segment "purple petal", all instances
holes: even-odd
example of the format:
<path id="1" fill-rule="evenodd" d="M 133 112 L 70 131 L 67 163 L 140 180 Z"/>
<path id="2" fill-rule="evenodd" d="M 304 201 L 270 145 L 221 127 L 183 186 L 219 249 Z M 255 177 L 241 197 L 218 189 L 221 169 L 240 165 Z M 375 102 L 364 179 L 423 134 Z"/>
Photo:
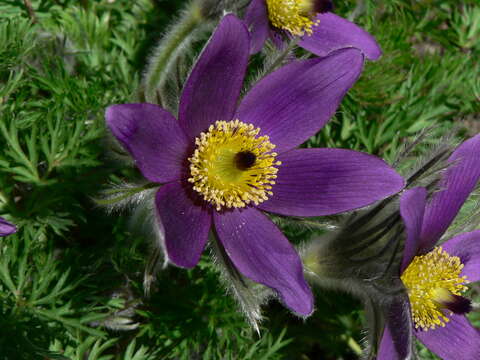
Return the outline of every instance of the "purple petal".
<path id="1" fill-rule="evenodd" d="M 272 188 L 273 195 L 266 201 L 258 206 L 263 210 L 291 216 L 317 216 L 333 214 L 362 207 L 394 194 L 402 189 L 404 185 L 404 179 L 381 159 L 371 155 L 350 150 L 340 149 L 296 149 L 278 156 L 282 164 L 278 166 L 279 170 L 275 184 Z"/>
<path id="2" fill-rule="evenodd" d="M 16 226 L 8 222 L 4 219 L 1 216 L 0 218 L 0 235 L 1 237 L 9 235 L 16 232 L 17 230 Z"/>
<path id="3" fill-rule="evenodd" d="M 386 319 L 386 323 L 384 333 L 380 345 L 377 357 L 377 360 L 401 360 L 410 358 L 412 346 L 412 327 L 410 311 L 408 299 L 399 299 L 391 303 L 387 310 L 385 315 Z"/>
<path id="4" fill-rule="evenodd" d="M 450 255 L 459 257 L 464 266 L 461 275 L 465 275 L 470 282 L 475 282 L 480 280 L 480 229 L 475 231 L 461 234 L 456 236 L 442 244 L 443 249 Z"/>
<path id="5" fill-rule="evenodd" d="M 324 58 L 293 62 L 268 75 L 255 85 L 242 101 L 236 116 L 241 121 L 260 127 L 261 133 L 269 136 L 272 143 L 276 145 L 276 151 L 280 153 L 293 148 L 305 141 L 323 127 L 328 120 L 333 116 L 342 98 L 360 75 L 363 65 L 363 57 L 359 51 L 354 49 L 348 49 L 339 51 Z"/>
<path id="6" fill-rule="evenodd" d="M 228 15 L 223 18 L 195 64 L 187 80 L 182 93 L 179 108 L 179 121 L 188 136 L 194 138 L 216 121 L 221 120 L 230 121 L 234 113 L 239 95 L 241 90 L 249 56 L 250 43 L 248 31 L 244 23 L 232 15 Z"/>
<path id="7" fill-rule="evenodd" d="M 403 253 L 403 257 L 400 272 L 401 274 L 410 263 L 417 253 L 420 241 L 420 234 L 422 226 L 426 202 L 427 190 L 422 187 L 417 187 L 412 189 L 405 191 L 400 198 L 400 214 L 405 225 L 406 235 L 405 245 Z"/>
<path id="8" fill-rule="evenodd" d="M 298 255 L 293 247 L 275 225 L 263 214 L 255 208 L 247 208 L 240 210 L 227 211 L 223 213 L 215 213 L 214 218 L 215 225 L 218 236 L 232 262 L 241 273 L 252 280 L 263 284 L 277 291 L 284 304 L 294 312 L 303 316 L 309 315 L 313 310 L 313 296 L 304 278 L 302 264 Z"/>
<path id="9" fill-rule="evenodd" d="M 386 326 L 382 337 L 376 360 L 403 360 L 404 358 L 398 355 L 397 351 L 395 350 L 395 346 L 388 326 Z"/>
<path id="10" fill-rule="evenodd" d="M 421 236 L 421 249 L 428 252 L 448 228 L 462 206 L 480 179 L 480 134 L 461 144 L 453 153 L 449 159 L 452 164 L 446 171 L 440 185 L 441 191 L 436 192 L 432 197 L 431 201 L 427 204 Z"/>
<path id="11" fill-rule="evenodd" d="M 357 25 L 343 18 L 332 13 L 317 14 L 316 20 L 320 21 L 318 25 L 314 26 L 312 35 L 306 35 L 300 40 L 298 44 L 305 49 L 319 56 L 325 56 L 333 51 L 344 48 L 356 48 L 363 52 L 368 59 L 375 60 L 381 56 L 382 52 L 374 37 Z"/>
<path id="12" fill-rule="evenodd" d="M 280 51 L 282 51 L 286 49 L 287 44 L 285 40 L 286 37 L 287 39 L 290 35 L 291 36 L 289 32 L 285 30 L 281 30 L 276 28 L 270 27 L 269 30 L 269 35 L 268 37 L 275 47 Z M 286 60 L 287 61 L 293 60 L 296 59 L 295 56 L 290 54 Z"/>
<path id="13" fill-rule="evenodd" d="M 180 183 L 174 182 L 162 186 L 157 193 L 155 202 L 158 216 L 165 234 L 165 243 L 169 260 L 178 266 L 189 268 L 194 267 L 198 262 L 207 241 L 209 231 L 211 224 L 211 215 L 207 209 L 196 203 L 190 196 Z"/>
<path id="14" fill-rule="evenodd" d="M 245 17 L 245 21 L 250 30 L 251 38 L 251 48 L 250 53 L 255 54 L 261 50 L 266 40 L 269 35 L 270 29 L 268 16 L 266 7 L 265 0 L 252 0 L 249 5 L 247 9 Z"/>
<path id="15" fill-rule="evenodd" d="M 476 359 L 480 359 L 480 335 L 477 329 L 473 327 L 464 315 L 455 315 L 449 316 L 450 320 L 445 327 L 439 327 L 433 330 L 423 331 L 416 331 L 415 334 L 424 345 L 441 358 L 445 360 Z"/>
<path id="16" fill-rule="evenodd" d="M 170 113 L 156 105 L 144 103 L 142 104 L 121 104 L 108 107 L 105 115 L 107 124 L 113 134 L 132 156 L 137 166 L 145 177 L 151 181 L 161 183 L 180 179 L 183 166 L 188 154 L 188 141 L 183 131 L 176 120 Z"/>

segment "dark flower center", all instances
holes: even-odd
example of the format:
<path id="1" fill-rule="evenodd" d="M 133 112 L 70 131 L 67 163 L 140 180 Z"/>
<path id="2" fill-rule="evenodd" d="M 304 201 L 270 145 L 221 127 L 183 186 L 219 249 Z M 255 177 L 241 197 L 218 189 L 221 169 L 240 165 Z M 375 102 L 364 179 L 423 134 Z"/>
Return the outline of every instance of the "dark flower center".
<path id="1" fill-rule="evenodd" d="M 446 308 L 454 313 L 459 314 L 464 314 L 470 312 L 472 309 L 471 301 L 468 299 L 462 296 L 451 294 L 448 300 L 444 301 L 441 305 L 442 305 Z"/>
<path id="2" fill-rule="evenodd" d="M 224 121 L 217 121 L 210 126 L 208 130 L 195 139 L 196 148 L 189 160 L 191 177 L 187 180 L 193 184 L 193 190 L 199 193 L 202 197 L 219 211 L 224 207 L 231 208 L 242 208 L 251 203 L 258 205 L 269 198 L 273 194 L 271 190 L 276 178 L 277 166 L 281 165 L 280 161 L 275 160 L 277 153 L 273 152 L 275 145 L 271 143 L 267 135 L 259 136 L 260 129 L 236 119 L 228 122 Z"/>
<path id="3" fill-rule="evenodd" d="M 333 5 L 332 0 L 315 0 L 314 3 L 314 12 L 317 13 L 323 13 L 327 12 L 332 11 L 333 7 Z"/>
<path id="4" fill-rule="evenodd" d="M 239 170 L 246 170 L 252 167 L 255 163 L 256 159 L 256 155 L 253 153 L 249 151 L 242 151 L 238 153 L 237 153 L 234 158 L 236 166 Z"/>

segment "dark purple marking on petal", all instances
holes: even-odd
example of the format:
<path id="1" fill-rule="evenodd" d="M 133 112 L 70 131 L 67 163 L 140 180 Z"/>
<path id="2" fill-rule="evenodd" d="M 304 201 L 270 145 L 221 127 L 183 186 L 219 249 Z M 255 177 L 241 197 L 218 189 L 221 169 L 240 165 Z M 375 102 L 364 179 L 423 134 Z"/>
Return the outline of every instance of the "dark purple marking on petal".
<path id="1" fill-rule="evenodd" d="M 16 232 L 17 230 L 16 226 L 7 221 L 1 217 L 0 218 L 0 237 L 6 236 L 12 234 Z"/>
<path id="2" fill-rule="evenodd" d="M 251 48 L 250 53 L 254 54 L 258 52 L 262 49 L 264 44 L 270 33 L 270 28 L 267 10 L 265 0 L 252 0 L 249 5 L 247 9 L 245 17 L 245 21 L 250 31 L 251 37 Z"/>
<path id="3" fill-rule="evenodd" d="M 278 172 L 276 182 L 272 187 L 273 195 L 267 200 L 259 205 L 262 210 L 292 216 L 318 216 L 334 214 L 362 207 L 394 194 L 401 190 L 405 184 L 403 178 L 381 159 L 369 154 L 343 149 L 296 149 L 280 155 L 276 158 L 283 163 L 278 166 Z"/>
<path id="4" fill-rule="evenodd" d="M 363 55 L 357 49 L 344 49 L 332 54 L 327 57 L 293 62 L 268 75 L 258 82 L 244 98 L 241 103 L 236 116 L 241 121 L 252 124 L 261 129 L 261 134 L 269 136 L 272 143 L 276 145 L 275 151 L 281 153 L 291 149 L 301 144 L 323 127 L 334 114 L 344 95 L 355 82 L 361 73 L 363 66 Z"/>
<path id="5" fill-rule="evenodd" d="M 426 202 L 427 190 L 422 187 L 417 187 L 406 191 L 400 196 L 400 214 L 405 225 L 406 235 L 405 245 L 403 253 L 403 257 L 400 272 L 401 274 L 406 269 L 412 260 L 417 254 L 420 241 L 420 234 L 422 226 Z"/>
<path id="6" fill-rule="evenodd" d="M 314 0 L 314 12 L 317 13 L 323 13 L 328 12 L 333 10 L 333 4 L 332 0 Z"/>
<path id="7" fill-rule="evenodd" d="M 480 335 L 478 329 L 473 327 L 464 315 L 456 315 L 454 314 L 448 317 L 450 320 L 445 327 L 439 327 L 435 329 L 426 331 L 416 331 L 414 332 L 418 339 L 428 348 L 438 356 L 445 360 L 476 359 L 480 359 Z"/>
<path id="8" fill-rule="evenodd" d="M 426 207 L 421 236 L 421 249 L 426 252 L 430 250 L 448 228 L 464 203 L 477 184 L 480 178 L 480 134 L 461 144 L 453 153 L 448 161 L 453 164 L 447 169 L 439 186 L 441 190 L 433 194 L 431 201 L 429 201 Z"/>
<path id="9" fill-rule="evenodd" d="M 355 24 L 341 17 L 329 12 L 320 14 L 314 19 L 320 23 L 312 28 L 313 34 L 303 36 L 298 45 L 318 56 L 325 56 L 336 50 L 346 48 L 358 48 L 369 60 L 377 60 L 382 54 L 380 47 L 373 36 Z"/>
<path id="10" fill-rule="evenodd" d="M 294 312 L 303 316 L 311 315 L 313 308 L 313 297 L 311 291 L 304 278 L 302 263 L 294 248 L 276 226 L 263 214 L 255 208 L 246 208 L 240 210 L 226 211 L 222 213 L 214 212 L 214 218 L 215 226 L 219 239 L 236 268 L 245 276 L 252 280 L 263 284 L 277 291 L 283 303 Z"/>
<path id="11" fill-rule="evenodd" d="M 480 229 L 475 231 L 461 234 L 456 236 L 442 244 L 442 248 L 450 255 L 459 257 L 461 262 L 464 266 L 461 273 L 462 276 L 466 276 L 470 282 L 475 282 L 480 280 Z"/>
<path id="12" fill-rule="evenodd" d="M 187 80 L 182 93 L 179 108 L 179 120 L 180 124 L 190 138 L 194 138 L 207 129 L 212 124 L 219 120 L 230 121 L 235 111 L 239 95 L 242 87 L 248 61 L 250 48 L 249 34 L 245 24 L 233 15 L 228 15 L 223 18 L 195 64 Z"/>
<path id="13" fill-rule="evenodd" d="M 113 134 L 132 156 L 138 168 L 147 179 L 154 182 L 162 183 L 180 179 L 188 154 L 188 141 L 183 131 L 174 117 L 167 111 L 156 105 L 145 103 L 140 104 L 126 104 L 114 105 L 107 108 L 105 117 L 108 126 Z"/>
<path id="14" fill-rule="evenodd" d="M 445 301 L 441 303 L 444 306 L 449 310 L 456 314 L 465 314 L 471 311 L 472 309 L 471 300 L 462 296 L 457 295 L 453 294 L 450 294 L 451 299 L 450 297 L 449 301 Z"/>
<path id="15" fill-rule="evenodd" d="M 157 192 L 155 202 L 158 216 L 165 235 L 165 243 L 169 260 L 177 266 L 188 268 L 194 267 L 198 262 L 208 239 L 208 235 L 211 224 L 211 213 L 201 202 L 197 203 L 195 197 L 179 182 L 172 182 L 161 187 Z"/>

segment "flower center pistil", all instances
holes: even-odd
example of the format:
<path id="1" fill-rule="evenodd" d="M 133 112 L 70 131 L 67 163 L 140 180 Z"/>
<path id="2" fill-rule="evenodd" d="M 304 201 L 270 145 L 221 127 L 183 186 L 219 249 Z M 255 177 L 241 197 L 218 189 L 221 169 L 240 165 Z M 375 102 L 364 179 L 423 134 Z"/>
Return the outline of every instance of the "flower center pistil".
<path id="1" fill-rule="evenodd" d="M 266 200 L 273 194 L 271 190 L 278 170 L 275 166 L 281 165 L 281 161 L 275 161 L 276 153 L 272 152 L 275 146 L 269 140 L 268 136 L 258 136 L 260 129 L 237 120 L 229 121 L 218 121 L 209 127 L 208 131 L 202 133 L 195 140 L 196 148 L 193 154 L 189 159 L 191 177 L 187 180 L 193 184 L 193 189 L 199 193 L 205 201 L 209 202 L 219 210 L 223 207 L 232 208 L 242 208 L 252 202 L 256 205 Z"/>
<path id="2" fill-rule="evenodd" d="M 470 311 L 470 301 L 459 295 L 467 290 L 467 286 L 463 285 L 469 283 L 465 276 L 459 276 L 464 265 L 461 262 L 459 257 L 451 256 L 440 247 L 436 247 L 430 252 L 421 256 L 416 256 L 401 276 L 401 279 L 408 291 L 412 315 L 415 324 L 415 328 L 420 328 L 423 330 L 435 329 L 436 326 L 444 326 L 449 320 L 448 316 L 453 313 L 465 313 Z"/>
<path id="3" fill-rule="evenodd" d="M 315 15 L 315 7 L 314 0 L 266 0 L 268 15 L 270 22 L 274 27 L 289 31 L 292 35 L 302 36 L 306 33 L 310 36 L 313 32 L 312 27 L 317 24 L 312 20 Z"/>

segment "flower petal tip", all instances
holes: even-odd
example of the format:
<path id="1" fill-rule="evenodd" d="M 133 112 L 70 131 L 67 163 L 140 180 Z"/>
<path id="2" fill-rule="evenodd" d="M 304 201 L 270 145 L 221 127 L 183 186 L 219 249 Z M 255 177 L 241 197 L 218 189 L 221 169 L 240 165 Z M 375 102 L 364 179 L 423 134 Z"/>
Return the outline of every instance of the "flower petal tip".
<path id="1" fill-rule="evenodd" d="M 0 217 L 0 237 L 7 236 L 17 232 L 17 227 L 9 222 Z"/>
<path id="2" fill-rule="evenodd" d="M 313 53 L 319 56 L 325 56 L 335 50 L 346 48 L 358 48 L 370 60 L 377 60 L 383 54 L 380 47 L 373 36 L 357 25 L 341 17 L 330 12 L 326 12 L 317 15 L 316 19 L 318 23 L 311 36 L 304 36 L 299 43 L 300 46 Z"/>

